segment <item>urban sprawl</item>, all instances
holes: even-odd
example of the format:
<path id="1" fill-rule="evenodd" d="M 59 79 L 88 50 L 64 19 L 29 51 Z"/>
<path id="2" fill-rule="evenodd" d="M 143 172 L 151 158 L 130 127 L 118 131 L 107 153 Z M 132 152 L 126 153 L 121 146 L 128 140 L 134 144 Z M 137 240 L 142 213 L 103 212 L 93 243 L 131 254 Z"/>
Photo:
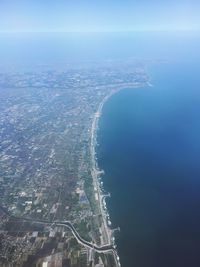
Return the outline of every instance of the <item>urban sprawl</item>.
<path id="1" fill-rule="evenodd" d="M 112 62 L 80 64 L 78 68 L 68 65 L 64 68 L 55 70 L 47 66 L 24 71 L 18 69 L 0 73 L 0 232 L 0 266 L 5 267 L 87 267 L 119 267 L 120 263 L 115 244 L 115 230 L 112 226 L 106 207 L 106 197 L 110 196 L 108 192 L 104 191 L 101 177 L 104 172 L 98 169 L 95 151 L 96 141 L 96 132 L 103 105 L 110 96 L 120 90 L 127 88 L 131 89 L 148 84 L 148 78 L 142 65 L 130 60 L 126 62 Z"/>

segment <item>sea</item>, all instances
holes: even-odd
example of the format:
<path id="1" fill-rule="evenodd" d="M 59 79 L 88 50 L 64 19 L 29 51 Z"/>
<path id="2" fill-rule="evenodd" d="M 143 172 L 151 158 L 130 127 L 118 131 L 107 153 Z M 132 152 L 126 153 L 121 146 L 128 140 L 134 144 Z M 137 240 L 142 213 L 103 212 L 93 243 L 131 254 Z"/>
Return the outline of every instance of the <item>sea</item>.
<path id="1" fill-rule="evenodd" d="M 32 69 L 39 71 L 41 66 L 50 66 L 54 69 L 84 62 L 103 60 L 137 60 L 142 62 L 149 76 L 151 86 L 129 89 L 125 88 L 111 97 L 104 105 L 97 134 L 98 145 L 96 149 L 99 168 L 105 171 L 103 178 L 104 190 L 111 193 L 111 198 L 107 199 L 107 204 L 113 228 L 120 227 L 120 231 L 115 233 L 117 249 L 122 267 L 200 267 L 200 261 L 200 48 L 200 34 L 196 32 L 165 32 L 143 33 L 100 33 L 64 34 L 46 33 L 0 34 L 0 71 L 25 71 Z"/>
<path id="2" fill-rule="evenodd" d="M 107 202 L 113 228 L 120 227 L 120 231 L 116 235 L 116 244 L 122 267 L 200 267 L 200 261 L 200 61 L 195 59 L 189 60 L 182 58 L 178 60 L 149 65 L 148 68 L 152 86 L 148 86 L 135 89 L 124 89 L 111 97 L 104 105 L 99 123 L 97 152 L 99 167 L 105 171 L 103 181 L 105 190 L 111 193 L 111 198 Z"/>

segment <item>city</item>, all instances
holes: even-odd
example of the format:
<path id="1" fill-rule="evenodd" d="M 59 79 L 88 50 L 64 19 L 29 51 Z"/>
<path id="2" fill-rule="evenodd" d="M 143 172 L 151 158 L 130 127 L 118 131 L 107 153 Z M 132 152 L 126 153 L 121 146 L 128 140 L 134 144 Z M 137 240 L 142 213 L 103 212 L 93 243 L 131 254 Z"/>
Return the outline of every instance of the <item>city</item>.
<path id="1" fill-rule="evenodd" d="M 113 94 L 122 89 L 140 87 L 148 84 L 148 77 L 142 65 L 133 61 L 121 62 L 109 62 L 88 64 L 78 68 L 73 67 L 58 71 L 44 69 L 44 71 L 14 72 L 0 73 L 0 110 L 1 114 L 0 121 L 0 201 L 1 205 L 0 214 L 1 218 L 0 223 L 0 266 L 38 266 L 46 267 L 52 266 L 61 267 L 70 266 L 75 267 L 82 266 L 109 267 L 116 266 L 114 234 L 106 207 L 103 189 L 99 180 L 101 173 L 98 169 L 95 156 L 96 134 L 98 121 L 104 102 Z M 71 230 L 57 222 L 69 221 L 84 240 L 99 247 L 110 245 L 114 248 L 105 253 L 96 251 L 92 248 L 85 246 L 77 241 Z"/>

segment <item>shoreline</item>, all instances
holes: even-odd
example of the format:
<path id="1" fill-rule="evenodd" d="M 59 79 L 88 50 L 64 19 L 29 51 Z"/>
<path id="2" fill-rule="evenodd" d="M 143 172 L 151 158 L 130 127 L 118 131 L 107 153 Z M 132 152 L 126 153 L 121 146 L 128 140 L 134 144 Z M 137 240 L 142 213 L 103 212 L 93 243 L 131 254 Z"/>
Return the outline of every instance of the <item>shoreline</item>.
<path id="1" fill-rule="evenodd" d="M 133 89 L 140 88 L 145 86 L 149 86 L 148 83 L 139 83 L 137 82 L 133 84 L 126 84 L 122 86 L 118 87 L 114 86 L 110 93 L 105 96 L 100 103 L 97 110 L 94 114 L 91 131 L 91 142 L 90 146 L 91 162 L 91 173 L 93 182 L 94 192 L 95 199 L 97 203 L 99 211 L 102 216 L 101 228 L 100 232 L 101 236 L 101 245 L 109 245 L 113 246 L 113 254 L 115 262 L 117 267 L 121 267 L 120 261 L 116 247 L 114 235 L 115 230 L 110 228 L 111 223 L 109 213 L 106 206 L 105 198 L 111 195 L 105 194 L 102 190 L 103 186 L 103 182 L 99 182 L 100 174 L 104 171 L 100 171 L 98 167 L 98 163 L 96 157 L 96 147 L 97 143 L 96 140 L 99 122 L 99 120 L 102 114 L 102 110 L 104 105 L 111 96 L 120 91 L 126 89 Z M 109 221 L 109 225 L 108 224 Z"/>

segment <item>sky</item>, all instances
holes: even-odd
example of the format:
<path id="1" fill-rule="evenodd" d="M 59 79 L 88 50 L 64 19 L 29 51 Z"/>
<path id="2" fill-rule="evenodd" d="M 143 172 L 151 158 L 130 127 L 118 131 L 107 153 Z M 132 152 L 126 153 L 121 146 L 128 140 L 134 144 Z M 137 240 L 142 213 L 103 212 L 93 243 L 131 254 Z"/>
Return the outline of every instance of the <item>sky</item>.
<path id="1" fill-rule="evenodd" d="M 200 30 L 200 1 L 194 0 L 0 0 L 0 32 L 82 32 L 137 31 L 154 31 Z"/>

